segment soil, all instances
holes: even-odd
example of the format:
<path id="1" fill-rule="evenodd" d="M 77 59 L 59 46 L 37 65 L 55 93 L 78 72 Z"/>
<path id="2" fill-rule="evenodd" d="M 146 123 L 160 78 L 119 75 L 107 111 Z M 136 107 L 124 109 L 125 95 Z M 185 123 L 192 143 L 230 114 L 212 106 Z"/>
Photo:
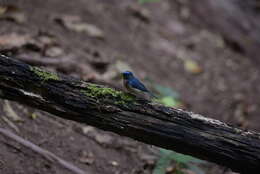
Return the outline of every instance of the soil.
<path id="1" fill-rule="evenodd" d="M 30 37 L 32 43 L 22 43 L 15 48 L 3 50 L 5 53 L 18 58 L 25 56 L 45 60 L 53 55 L 52 59 L 65 59 L 80 65 L 81 69 L 74 67 L 44 66 L 43 68 L 64 73 L 86 79 L 100 78 L 107 83 L 120 86 L 122 80 L 118 79 L 104 78 L 109 69 L 119 60 L 130 67 L 138 77 L 144 80 L 149 77 L 154 83 L 170 87 L 176 91 L 180 96 L 187 109 L 206 116 L 218 119 L 243 128 L 260 131 L 259 120 L 259 102 L 257 96 L 260 92 L 259 68 L 252 60 L 227 46 L 221 35 L 210 31 L 198 24 L 200 20 L 191 14 L 186 6 L 178 1 L 165 0 L 155 3 L 146 3 L 141 5 L 136 1 L 125 0 L 121 1 L 73 0 L 75 1 L 47 0 L 43 1 L 37 0 L 23 0 L 19 1 L 10 1 L 13 6 L 17 7 L 26 18 L 26 21 L 18 22 L 14 19 L 0 19 L 0 37 L 13 33 Z M 17 103 L 1 100 L 0 115 L 8 119 L 0 119 L 0 127 L 8 128 L 20 136 L 72 163 L 88 173 L 99 174 L 132 174 L 151 173 L 155 163 L 158 158 L 157 148 L 108 132 L 96 129 L 90 126 L 59 119 L 52 115 Z M 24 147 L 0 135 L 0 173 L 9 174 L 71 173 L 71 172 Z M 67 24 L 76 19 L 77 23 L 84 24 L 88 23 L 97 27 L 94 32 L 82 32 L 80 27 L 74 28 Z M 55 39 L 55 43 L 47 46 L 58 48 L 48 52 L 45 47 L 37 43 L 42 35 Z M 216 165 L 210 164 L 205 173 L 222 173 L 223 168 Z M 191 60 L 197 64 L 199 72 L 185 68 L 184 64 Z M 19 116 L 19 120 L 9 116 L 13 111 Z M 102 35 L 97 31 L 102 30 Z"/>

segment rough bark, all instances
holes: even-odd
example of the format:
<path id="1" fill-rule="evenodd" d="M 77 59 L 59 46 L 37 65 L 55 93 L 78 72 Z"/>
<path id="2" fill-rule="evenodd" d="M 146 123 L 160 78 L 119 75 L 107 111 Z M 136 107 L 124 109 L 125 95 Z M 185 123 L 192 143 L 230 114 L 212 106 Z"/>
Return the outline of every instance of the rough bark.
<path id="1" fill-rule="evenodd" d="M 253 132 L 240 130 L 217 120 L 211 119 L 194 113 L 168 107 L 142 100 L 139 100 L 132 96 L 123 92 L 97 85 L 88 83 L 62 75 L 50 73 L 30 66 L 15 59 L 0 55 L 0 97 L 6 99 L 13 100 L 48 112 L 62 118 L 72 120 L 90 125 L 136 139 L 143 142 L 190 155 L 226 166 L 236 171 L 244 173 L 257 173 L 260 169 L 260 134 Z"/>

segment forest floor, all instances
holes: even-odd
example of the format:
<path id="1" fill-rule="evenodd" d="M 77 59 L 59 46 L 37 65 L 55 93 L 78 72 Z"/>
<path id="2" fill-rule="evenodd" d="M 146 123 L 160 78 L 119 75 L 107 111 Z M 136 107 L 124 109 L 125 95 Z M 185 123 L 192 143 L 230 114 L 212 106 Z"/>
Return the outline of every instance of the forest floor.
<path id="1" fill-rule="evenodd" d="M 119 1 L 76 0 L 72 1 L 56 0 L 35 1 L 22 0 L 20 1 L 10 1 L 12 5 L 6 9 L 0 7 L 0 51 L 32 64 L 49 70 L 67 74 L 91 81 L 101 81 L 114 86 L 121 86 L 122 81 L 118 76 L 121 69 L 130 69 L 151 88 L 156 84 L 170 88 L 177 93 L 185 109 L 229 123 L 244 128 L 260 131 L 259 120 L 259 100 L 255 96 L 260 93 L 260 82 L 259 69 L 253 61 L 230 48 L 221 36 L 196 24 L 203 21 L 192 14 L 184 1 L 162 0 L 158 2 L 141 4 L 136 1 L 127 0 Z M 97 174 L 150 174 L 159 158 L 157 148 L 110 132 L 105 132 L 89 126 L 57 118 L 47 113 L 12 102 L 0 100 L 0 127 L 10 129 L 18 135 L 72 163 L 88 173 Z M 47 160 L 38 154 L 5 137 L 0 136 L 0 174 L 31 174 L 50 173 L 65 174 L 71 172 L 53 162 Z M 225 168 L 209 163 L 204 169 L 206 173 L 222 173 Z"/>

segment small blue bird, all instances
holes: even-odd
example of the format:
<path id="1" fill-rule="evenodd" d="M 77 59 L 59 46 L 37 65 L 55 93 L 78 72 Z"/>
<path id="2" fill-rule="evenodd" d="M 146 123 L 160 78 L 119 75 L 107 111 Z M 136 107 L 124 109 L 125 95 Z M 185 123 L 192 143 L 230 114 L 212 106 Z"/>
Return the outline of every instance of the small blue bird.
<path id="1" fill-rule="evenodd" d="M 136 93 L 138 92 L 136 91 L 141 91 L 147 93 L 152 97 L 157 97 L 147 89 L 133 74 L 133 73 L 129 71 L 126 71 L 122 73 L 123 75 L 123 82 L 126 89 L 131 93 L 137 94 Z"/>

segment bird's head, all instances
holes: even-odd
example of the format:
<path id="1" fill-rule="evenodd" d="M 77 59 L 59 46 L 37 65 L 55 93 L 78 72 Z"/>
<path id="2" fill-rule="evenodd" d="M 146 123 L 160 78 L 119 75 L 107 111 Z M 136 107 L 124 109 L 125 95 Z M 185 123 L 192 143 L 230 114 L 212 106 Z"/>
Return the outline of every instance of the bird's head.
<path id="1" fill-rule="evenodd" d="M 124 79 L 129 79 L 133 77 L 133 73 L 129 71 L 126 71 L 122 73 Z"/>

